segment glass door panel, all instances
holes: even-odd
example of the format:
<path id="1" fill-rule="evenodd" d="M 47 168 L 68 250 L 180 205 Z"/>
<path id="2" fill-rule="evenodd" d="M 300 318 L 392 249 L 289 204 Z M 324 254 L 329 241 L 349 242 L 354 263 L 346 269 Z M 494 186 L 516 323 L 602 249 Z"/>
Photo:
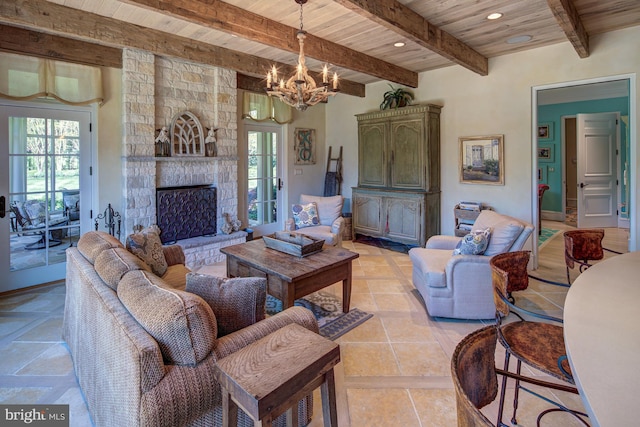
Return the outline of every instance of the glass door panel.
<path id="1" fill-rule="evenodd" d="M 65 249 L 76 243 L 80 235 L 80 185 L 81 141 L 84 137 L 90 149 L 88 126 L 90 113 L 33 108 L 7 107 L 2 107 L 0 130 L 1 141 L 5 143 L 6 156 L 1 157 L 8 173 L 0 175 L 2 183 L 1 192 L 7 195 L 7 205 L 9 216 L 4 233 L 0 233 L 0 239 L 8 243 L 0 253 L 0 265 L 8 265 L 10 289 L 44 283 L 63 278 L 66 259 Z"/>

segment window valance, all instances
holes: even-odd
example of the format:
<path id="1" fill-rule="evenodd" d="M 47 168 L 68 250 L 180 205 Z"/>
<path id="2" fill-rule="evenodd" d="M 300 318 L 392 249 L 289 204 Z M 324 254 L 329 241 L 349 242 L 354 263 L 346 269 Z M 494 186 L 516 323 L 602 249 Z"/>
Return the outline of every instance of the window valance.
<path id="1" fill-rule="evenodd" d="M 272 98 L 264 94 L 249 92 L 244 92 L 243 101 L 243 118 L 248 118 L 258 122 L 271 120 L 279 124 L 291 123 L 292 119 L 291 107 L 280 101 Z"/>
<path id="2" fill-rule="evenodd" d="M 27 100 L 42 97 L 52 97 L 66 104 L 75 105 L 84 105 L 97 102 L 101 104 L 103 100 L 103 90 L 101 69 L 97 67 L 6 53 L 1 53 L 0 58 L 0 97 L 16 100 Z"/>

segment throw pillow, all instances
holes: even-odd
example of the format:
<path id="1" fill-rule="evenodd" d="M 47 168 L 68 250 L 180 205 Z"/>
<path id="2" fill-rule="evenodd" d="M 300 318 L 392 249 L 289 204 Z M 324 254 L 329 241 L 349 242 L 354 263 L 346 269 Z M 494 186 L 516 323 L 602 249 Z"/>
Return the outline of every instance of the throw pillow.
<path id="1" fill-rule="evenodd" d="M 486 228 L 488 229 L 473 231 L 462 238 L 454 250 L 453 255 L 483 255 L 488 246 L 491 234 L 491 228 Z"/>
<path id="2" fill-rule="evenodd" d="M 297 229 L 312 226 L 316 226 L 320 224 L 315 201 L 307 204 L 296 204 L 292 205 L 292 211 L 295 224 Z"/>
<path id="3" fill-rule="evenodd" d="M 266 289 L 266 279 L 258 277 L 230 278 L 224 278 L 190 272 L 186 277 L 186 291 L 198 295 L 207 302 L 215 314 L 218 330 L 218 337 L 237 331 L 264 319 L 265 315 Z"/>
<path id="4" fill-rule="evenodd" d="M 157 225 L 152 225 L 139 232 L 129 235 L 126 240 L 126 246 L 128 250 L 146 263 L 157 276 L 161 277 L 166 273 L 168 266 L 164 254 L 160 237 L 160 231 Z"/>

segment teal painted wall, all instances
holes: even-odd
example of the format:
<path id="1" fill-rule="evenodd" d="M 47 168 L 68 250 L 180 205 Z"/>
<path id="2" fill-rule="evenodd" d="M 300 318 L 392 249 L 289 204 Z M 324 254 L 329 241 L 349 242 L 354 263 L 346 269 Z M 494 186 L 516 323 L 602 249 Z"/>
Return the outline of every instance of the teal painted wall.
<path id="1" fill-rule="evenodd" d="M 538 139 L 538 147 L 551 147 L 551 160 L 538 160 L 538 166 L 542 171 L 542 179 L 537 182 L 549 184 L 550 189 L 545 192 L 541 210 L 557 212 L 562 212 L 562 171 L 563 165 L 561 155 L 562 117 L 576 115 L 582 113 L 620 112 L 621 117 L 629 114 L 629 101 L 628 97 L 575 102 L 538 106 L 538 125 L 551 123 L 549 139 Z M 629 148 L 627 142 L 627 132 L 623 122 L 620 129 L 621 147 L 621 166 L 625 164 L 629 155 Z M 620 203 L 626 206 L 626 190 L 622 181 L 621 198 Z M 622 212 L 623 216 L 627 216 L 629 212 Z"/>

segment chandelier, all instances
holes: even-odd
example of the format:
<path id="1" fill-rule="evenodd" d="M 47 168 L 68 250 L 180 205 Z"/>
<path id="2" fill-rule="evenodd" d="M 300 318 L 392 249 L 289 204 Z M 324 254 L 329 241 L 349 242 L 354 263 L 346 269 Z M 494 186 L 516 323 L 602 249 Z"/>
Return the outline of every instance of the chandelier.
<path id="1" fill-rule="evenodd" d="M 319 87 L 313 78 L 308 75 L 308 70 L 305 64 L 304 50 L 303 49 L 306 33 L 303 29 L 303 24 L 302 9 L 307 0 L 295 0 L 296 3 L 300 4 L 300 29 L 297 33 L 297 37 L 300 47 L 297 70 L 286 82 L 282 79 L 278 80 L 277 70 L 274 64 L 271 71 L 267 73 L 267 86 L 266 91 L 268 95 L 278 98 L 285 103 L 301 111 L 305 111 L 308 107 L 327 100 L 329 96 L 334 96 L 338 91 L 338 78 L 337 73 L 334 73 L 332 83 L 332 89 L 329 89 L 328 73 L 328 69 L 325 63 L 322 74 L 322 83 Z"/>

